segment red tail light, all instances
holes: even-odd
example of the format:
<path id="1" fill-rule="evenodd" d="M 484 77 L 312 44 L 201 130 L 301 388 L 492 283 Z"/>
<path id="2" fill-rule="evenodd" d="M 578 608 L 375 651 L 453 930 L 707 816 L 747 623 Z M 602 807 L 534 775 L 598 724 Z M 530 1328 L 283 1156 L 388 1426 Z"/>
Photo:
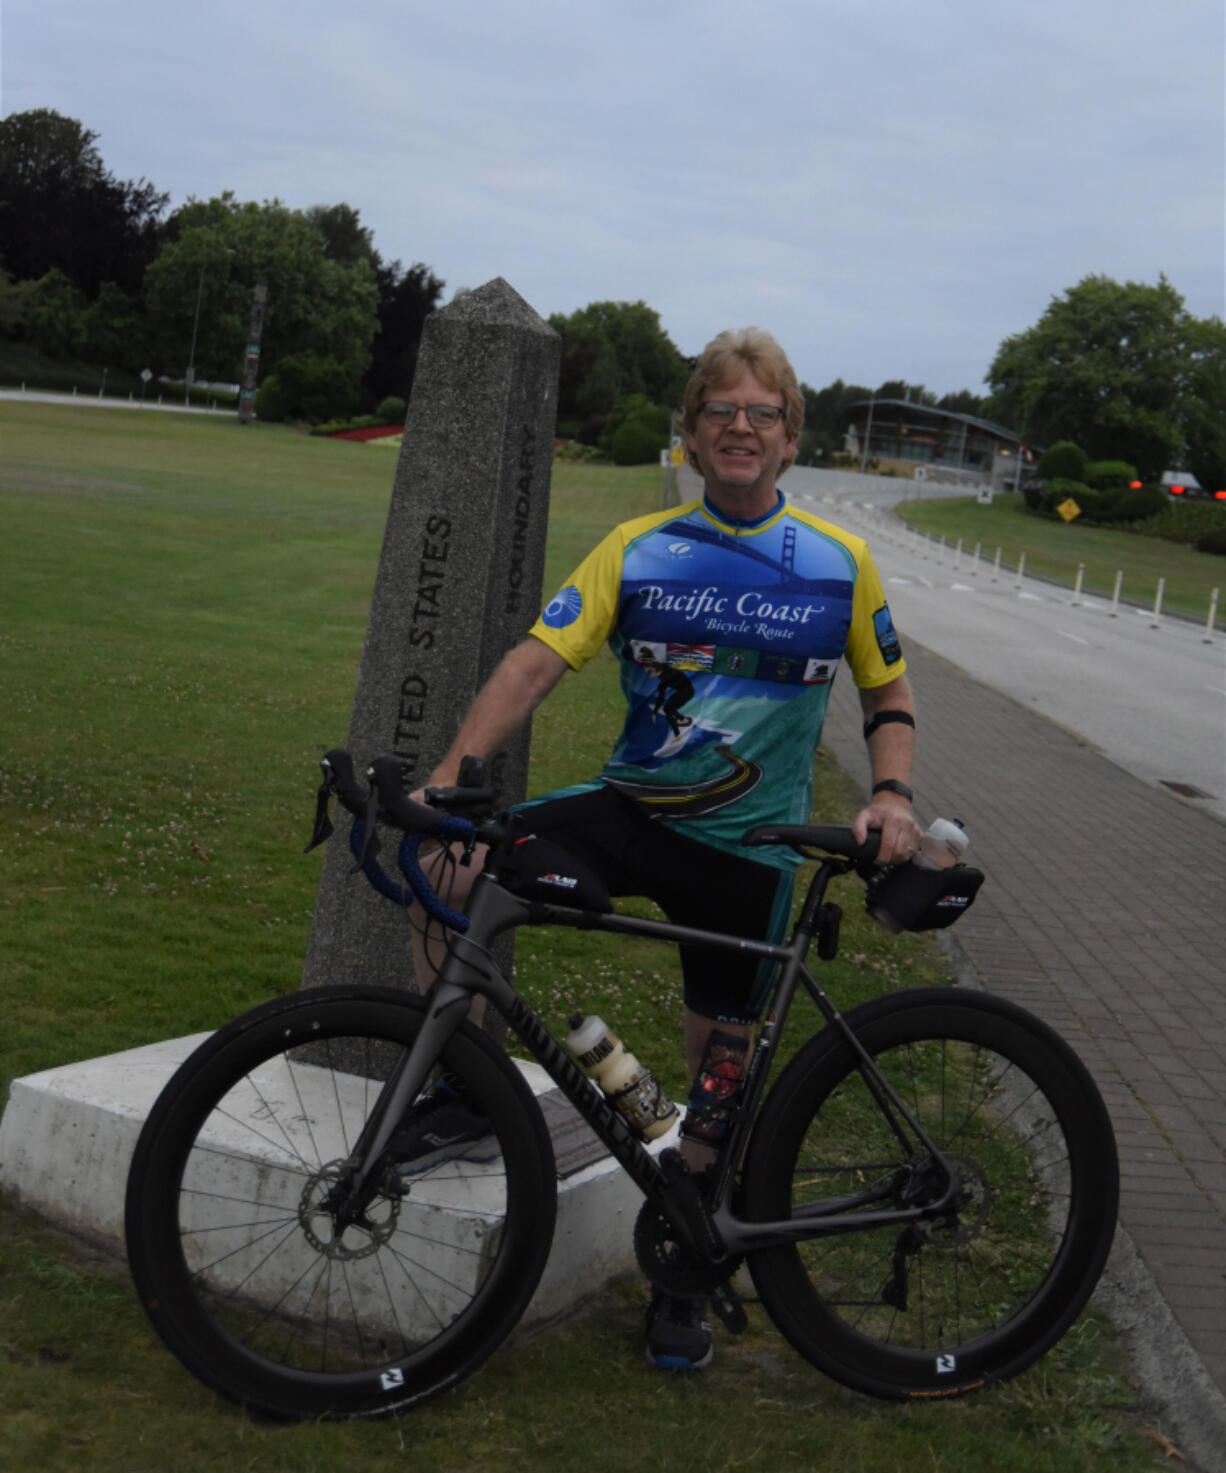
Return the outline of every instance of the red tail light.
<path id="1" fill-rule="evenodd" d="M 1214 499 L 1226 501 L 1226 490 L 1219 490 L 1214 493 Z"/>
<path id="2" fill-rule="evenodd" d="M 1135 480 L 1129 484 L 1131 489 L 1142 489 L 1143 484 L 1140 480 Z"/>
<path id="3" fill-rule="evenodd" d="M 1186 489 L 1180 485 L 1173 485 L 1169 487 L 1171 495 L 1183 495 Z"/>

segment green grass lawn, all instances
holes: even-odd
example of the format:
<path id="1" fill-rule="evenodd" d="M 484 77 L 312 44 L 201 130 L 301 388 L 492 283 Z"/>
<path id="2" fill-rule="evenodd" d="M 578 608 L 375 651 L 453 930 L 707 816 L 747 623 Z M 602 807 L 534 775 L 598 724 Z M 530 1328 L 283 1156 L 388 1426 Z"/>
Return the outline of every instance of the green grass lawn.
<path id="1" fill-rule="evenodd" d="M 318 879 L 320 855 L 305 856 L 319 754 L 344 738 L 394 467 L 386 450 L 194 417 L 0 402 L 0 513 L 8 558 L 0 589 L 0 977 L 2 1081 L 38 1069 L 214 1027 L 240 1010 L 297 987 Z M 1157 1457 L 1106 1329 L 1089 1318 L 1039 1367 L 1007 1388 L 955 1406 L 883 1407 L 841 1391 L 797 1360 L 756 1311 L 741 1341 L 722 1340 L 716 1367 L 690 1384 L 647 1373 L 640 1358 L 643 1289 L 618 1285 L 575 1322 L 505 1350 L 465 1388 L 394 1424 L 260 1428 L 198 1386 L 157 1343 L 121 1274 L 6 1200 L 0 1204 L 0 1410 L 6 1422 L 0 1466 L 133 1472 L 176 1466 L 209 1469 L 467 1469 L 758 1468 L 1078 1470 L 1108 1458 L 1120 1473 L 1154 1466 Z M 673 1091 L 681 1092 L 678 966 L 666 949 L 567 932 L 522 934 L 516 978 L 555 1026 L 577 1005 L 603 1013 Z M 531 786 L 537 791 L 592 773 L 611 742 L 619 706 L 615 669 L 607 655 L 561 686 L 536 720 Z M 556 470 L 547 580 L 551 587 L 611 524 L 659 504 L 660 471 L 576 466 Z M 856 885 L 845 882 L 844 954 L 826 980 L 839 1002 L 947 975 L 939 951 L 921 938 L 891 938 L 864 919 Z M 820 811 L 846 817 L 854 800 L 849 782 L 823 754 L 816 763 Z"/>
<path id="2" fill-rule="evenodd" d="M 1165 579 L 1162 609 L 1206 622 L 1213 590 L 1226 586 L 1226 560 L 1188 546 L 1108 528 L 1055 521 L 1027 514 L 1020 495 L 997 495 L 989 506 L 968 497 L 902 502 L 895 509 L 907 523 L 934 537 L 944 536 L 951 547 L 960 539 L 968 556 L 979 542 L 982 558 L 991 562 L 1000 546 L 1003 566 L 1015 567 L 1020 554 L 1025 553 L 1025 571 L 1073 589 L 1079 564 L 1085 564 L 1083 589 L 1110 598 L 1118 571 L 1123 573 L 1121 599 L 1152 608 L 1160 577 Z M 1226 606 L 1220 608 L 1217 627 L 1226 628 Z M 1226 509 L 1221 522 L 1226 527 Z"/>

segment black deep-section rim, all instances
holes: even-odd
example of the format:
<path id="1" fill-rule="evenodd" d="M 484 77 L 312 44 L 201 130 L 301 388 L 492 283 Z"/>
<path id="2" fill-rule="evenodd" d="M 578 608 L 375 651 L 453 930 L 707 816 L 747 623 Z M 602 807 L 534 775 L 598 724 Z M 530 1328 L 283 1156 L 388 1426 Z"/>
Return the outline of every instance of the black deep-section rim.
<path id="1" fill-rule="evenodd" d="M 824 1303 L 811 1283 L 795 1245 L 750 1255 L 750 1269 L 767 1309 L 795 1348 L 823 1371 L 855 1389 L 889 1399 L 959 1395 L 1018 1373 L 1054 1344 L 1080 1314 L 1100 1274 L 1112 1241 L 1118 1203 L 1118 1170 L 1111 1122 L 1093 1080 L 1069 1046 L 1041 1021 L 999 998 L 947 989 L 918 989 L 865 1003 L 847 1016 L 870 1053 L 911 1042 L 948 1040 L 988 1048 L 1034 1078 L 1050 1102 L 1070 1150 L 1070 1198 L 1065 1231 L 1045 1276 L 1025 1304 L 1002 1324 L 961 1344 L 918 1350 L 887 1345 L 857 1330 Z M 799 1052 L 780 1077 L 758 1121 L 745 1170 L 746 1217 L 764 1220 L 789 1215 L 795 1162 L 814 1112 L 853 1066 L 851 1049 L 828 1028 Z"/>
<path id="2" fill-rule="evenodd" d="M 321 988 L 259 1007 L 215 1034 L 176 1073 L 150 1114 L 133 1159 L 125 1211 L 129 1259 L 140 1298 L 159 1334 L 189 1370 L 222 1394 L 268 1416 L 283 1418 L 385 1415 L 439 1393 L 472 1372 L 511 1331 L 531 1297 L 548 1257 L 557 1202 L 549 1134 L 520 1072 L 483 1034 L 465 1024 L 453 1040 L 444 1059 L 484 1100 L 496 1128 L 507 1179 L 506 1220 L 491 1268 L 468 1306 L 428 1344 L 351 1372 L 324 1373 L 286 1366 L 249 1348 L 213 1315 L 181 1250 L 179 1219 L 184 1172 L 200 1130 L 220 1099 L 259 1063 L 308 1044 L 320 1046 L 347 1036 L 405 1045 L 415 1035 L 422 1015 L 422 1001 L 385 988 Z"/>

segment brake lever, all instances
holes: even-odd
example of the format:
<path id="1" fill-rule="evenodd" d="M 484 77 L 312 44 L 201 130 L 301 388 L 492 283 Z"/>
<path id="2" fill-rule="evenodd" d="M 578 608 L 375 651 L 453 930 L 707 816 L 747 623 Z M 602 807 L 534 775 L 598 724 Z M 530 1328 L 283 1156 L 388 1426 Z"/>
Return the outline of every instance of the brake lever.
<path id="1" fill-rule="evenodd" d="M 381 847 L 377 832 L 377 825 L 379 813 L 379 803 L 376 788 L 372 785 L 369 789 L 361 817 L 362 831 L 361 846 L 353 872 L 363 869 L 369 861 L 375 860 Z"/>
<path id="2" fill-rule="evenodd" d="M 330 820 L 329 809 L 332 792 L 332 785 L 328 769 L 325 765 L 325 775 L 317 792 L 315 814 L 311 838 L 303 853 L 308 853 L 328 839 L 334 833 L 334 826 Z"/>

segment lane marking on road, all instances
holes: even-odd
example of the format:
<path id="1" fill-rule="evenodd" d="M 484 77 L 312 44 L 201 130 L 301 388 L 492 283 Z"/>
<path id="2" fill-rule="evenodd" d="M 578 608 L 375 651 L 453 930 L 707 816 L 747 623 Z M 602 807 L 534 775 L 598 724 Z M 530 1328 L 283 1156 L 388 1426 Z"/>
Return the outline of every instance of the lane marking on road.
<path id="1" fill-rule="evenodd" d="M 1057 629 L 1056 633 L 1062 637 L 1085 645 L 1089 645 L 1089 641 L 1077 635 Z"/>
<path id="2" fill-rule="evenodd" d="M 958 592 L 974 592 L 975 590 L 973 586 L 957 583 L 951 584 L 951 591 Z"/>
<path id="3" fill-rule="evenodd" d="M 1215 687 L 1207 684 L 1204 688 L 1209 691 L 1226 697 L 1226 689 Z"/>
<path id="4" fill-rule="evenodd" d="M 1020 600 L 1037 601 L 1045 601 L 1042 596 L 1035 594 L 1026 592 L 1022 592 L 1018 594 Z"/>

